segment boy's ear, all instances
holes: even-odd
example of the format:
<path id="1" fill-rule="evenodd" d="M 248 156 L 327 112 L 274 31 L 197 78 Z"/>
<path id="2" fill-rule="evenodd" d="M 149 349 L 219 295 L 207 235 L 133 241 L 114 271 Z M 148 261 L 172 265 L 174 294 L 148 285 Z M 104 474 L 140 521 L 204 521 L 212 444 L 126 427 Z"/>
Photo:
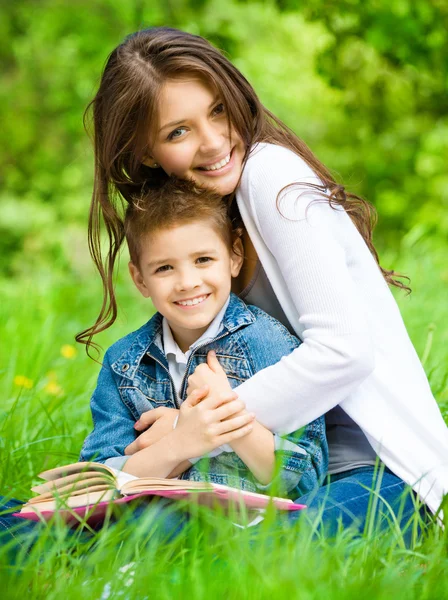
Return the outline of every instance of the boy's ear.
<path id="1" fill-rule="evenodd" d="M 231 277 L 237 277 L 240 271 L 244 261 L 244 251 L 242 241 L 239 236 L 234 242 L 232 247 L 231 258 L 230 256 L 231 264 Z"/>
<path id="2" fill-rule="evenodd" d="M 143 278 L 141 273 L 138 267 L 131 261 L 128 264 L 129 272 L 134 283 L 137 288 L 144 297 L 148 298 L 150 295 Z"/>

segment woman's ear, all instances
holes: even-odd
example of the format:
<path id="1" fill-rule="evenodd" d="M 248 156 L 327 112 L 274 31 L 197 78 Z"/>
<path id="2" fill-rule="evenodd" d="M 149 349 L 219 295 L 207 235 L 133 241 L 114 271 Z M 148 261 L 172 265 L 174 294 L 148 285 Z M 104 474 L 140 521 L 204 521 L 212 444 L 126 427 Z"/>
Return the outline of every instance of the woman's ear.
<path id="1" fill-rule="evenodd" d="M 244 261 L 244 251 L 242 241 L 239 236 L 233 243 L 230 259 L 231 263 L 231 277 L 237 277 L 240 271 Z"/>
<path id="2" fill-rule="evenodd" d="M 154 158 L 150 156 L 148 156 L 142 161 L 144 165 L 149 167 L 155 169 L 159 168 L 161 166 L 156 162 L 155 162 Z"/>
<path id="3" fill-rule="evenodd" d="M 140 292 L 145 298 L 149 298 L 150 296 L 149 292 L 147 288 L 143 277 L 139 269 L 131 260 L 128 264 L 129 272 L 134 283 L 137 288 Z"/>

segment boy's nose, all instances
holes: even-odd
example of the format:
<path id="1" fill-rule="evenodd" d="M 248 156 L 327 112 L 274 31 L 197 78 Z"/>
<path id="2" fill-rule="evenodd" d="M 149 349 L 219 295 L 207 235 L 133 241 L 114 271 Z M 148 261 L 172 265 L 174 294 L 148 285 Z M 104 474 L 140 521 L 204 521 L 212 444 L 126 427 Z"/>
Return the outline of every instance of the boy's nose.
<path id="1" fill-rule="evenodd" d="M 187 270 L 181 273 L 180 273 L 176 283 L 177 291 L 185 291 L 194 289 L 200 287 L 202 281 L 197 270 Z"/>

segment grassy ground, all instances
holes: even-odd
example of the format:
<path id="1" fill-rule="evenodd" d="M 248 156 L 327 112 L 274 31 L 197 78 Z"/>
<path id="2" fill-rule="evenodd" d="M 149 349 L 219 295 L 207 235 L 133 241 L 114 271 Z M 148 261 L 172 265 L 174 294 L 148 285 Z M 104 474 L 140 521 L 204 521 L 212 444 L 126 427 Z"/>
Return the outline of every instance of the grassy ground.
<path id="1" fill-rule="evenodd" d="M 371 529 L 362 538 L 354 538 L 349 531 L 341 532 L 333 543 L 323 539 L 312 539 L 311 531 L 304 526 L 287 534 L 266 523 L 255 538 L 207 515 L 193 524 L 174 541 L 160 540 L 151 518 L 131 527 L 126 520 L 88 541 L 67 537 L 63 528 L 54 527 L 49 538 L 45 532 L 29 559 L 19 558 L 19 565 L 12 569 L 5 566 L 5 549 L 0 549 L 0 581 L 2 598 L 84 598 L 221 598 L 360 598 L 448 598 L 448 579 L 447 537 L 440 530 L 432 529 L 426 538 L 406 548 L 399 533 L 393 530 L 380 538 Z M 0 310 L 0 386 L 2 397 L 0 408 L 0 492 L 26 499 L 32 481 L 40 470 L 76 460 L 82 441 L 91 427 L 88 403 L 99 368 L 73 341 L 74 334 L 93 321 L 99 301 L 100 291 L 94 274 L 85 274 L 77 281 L 54 275 L 50 270 L 19 282 L 2 282 L 2 304 Z M 383 256 L 383 262 L 409 274 L 412 278 L 413 294 L 409 298 L 400 293 L 398 298 L 410 335 L 421 358 L 444 416 L 448 421 L 448 324 L 446 247 L 434 244 L 430 239 L 416 241 L 408 236 L 403 241 L 397 254 Z M 139 325 L 150 315 L 150 307 L 143 304 L 128 284 L 124 276 L 118 282 L 121 311 L 119 322 L 101 337 L 103 347 Z"/>

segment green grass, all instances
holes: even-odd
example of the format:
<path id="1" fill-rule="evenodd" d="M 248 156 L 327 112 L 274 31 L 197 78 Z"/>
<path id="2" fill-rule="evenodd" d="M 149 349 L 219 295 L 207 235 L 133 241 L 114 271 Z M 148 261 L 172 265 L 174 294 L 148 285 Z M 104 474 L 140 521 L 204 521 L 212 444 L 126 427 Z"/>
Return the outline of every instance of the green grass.
<path id="1" fill-rule="evenodd" d="M 67 537 L 65 529 L 56 525 L 41 536 L 30 557 L 20 556 L 16 567 L 6 567 L 6 548 L 0 548 L 0 581 L 2 598 L 103 598 L 255 598 L 402 599 L 448 598 L 447 534 L 432 527 L 425 538 L 406 548 L 399 532 L 394 529 L 379 537 L 372 527 L 361 537 L 355 538 L 350 531 L 341 531 L 335 540 L 312 539 L 311 532 L 304 524 L 293 530 L 283 531 L 266 522 L 256 536 L 250 531 L 237 531 L 225 521 L 206 514 L 191 524 L 176 540 L 168 542 L 158 537 L 156 525 L 147 519 L 132 526 L 125 520 L 87 540 Z M 90 271 L 78 279 L 42 272 L 22 281 L 2 282 L 0 370 L 2 401 L 0 408 L 0 493 L 25 499 L 38 471 L 77 459 L 82 441 L 90 429 L 89 399 L 99 368 L 79 347 L 72 357 L 73 335 L 92 322 L 101 297 L 96 275 Z M 412 296 L 397 295 L 409 333 L 421 358 L 444 416 L 448 418 L 448 324 L 446 247 L 426 239 L 414 243 L 410 236 L 402 242 L 399 252 L 382 257 L 386 266 L 391 265 L 412 276 Z M 117 284 L 120 302 L 120 319 L 114 327 L 100 336 L 103 348 L 142 323 L 151 313 L 151 307 L 143 304 L 122 273 Z M 119 570 L 131 562 L 136 564 L 124 574 Z"/>

